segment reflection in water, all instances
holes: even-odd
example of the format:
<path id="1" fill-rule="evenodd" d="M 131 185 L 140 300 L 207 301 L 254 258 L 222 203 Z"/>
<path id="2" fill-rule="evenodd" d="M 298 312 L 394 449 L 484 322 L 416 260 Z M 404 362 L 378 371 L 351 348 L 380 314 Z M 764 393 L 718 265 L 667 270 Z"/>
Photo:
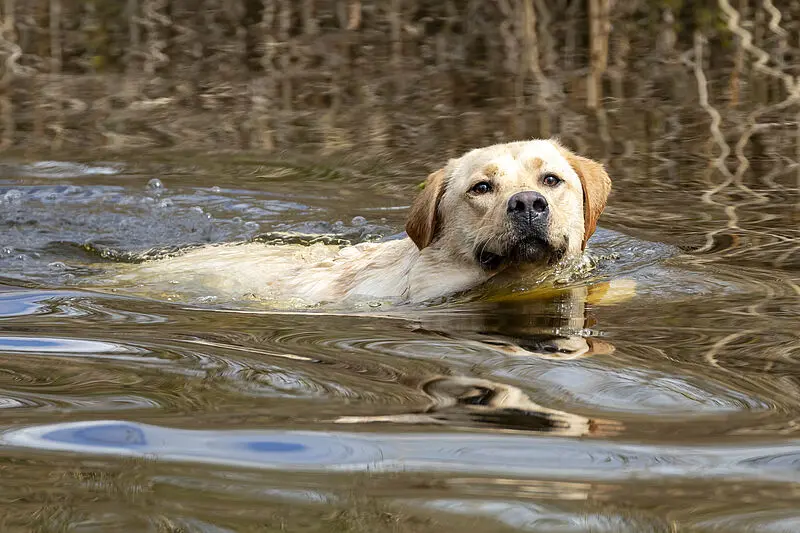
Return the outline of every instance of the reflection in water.
<path id="1" fill-rule="evenodd" d="M 422 327 L 428 330 L 447 328 L 445 335 L 453 335 L 463 341 L 476 343 L 485 348 L 510 355 L 521 356 L 527 355 L 554 360 L 570 360 L 593 355 L 611 354 L 615 349 L 611 343 L 598 338 L 591 328 L 595 323 L 587 307 L 615 304 L 635 296 L 636 286 L 634 281 L 622 280 L 589 286 L 584 285 L 558 289 L 535 287 L 522 292 L 494 295 L 490 294 L 469 309 L 473 312 L 460 315 L 457 331 L 452 328 L 453 321 L 449 316 L 424 318 Z M 443 323 L 437 326 L 437 318 L 444 318 Z"/>
<path id="2" fill-rule="evenodd" d="M 544 407 L 533 402 L 523 391 L 516 387 L 486 380 L 471 378 L 437 377 L 422 384 L 421 389 L 432 401 L 423 413 L 377 416 L 339 417 L 335 423 L 356 424 L 374 422 L 384 422 L 414 424 L 441 424 L 456 427 L 475 427 L 503 431 L 509 430 L 543 432 L 560 436 L 609 436 L 618 432 L 619 426 L 613 422 L 593 419 Z"/>

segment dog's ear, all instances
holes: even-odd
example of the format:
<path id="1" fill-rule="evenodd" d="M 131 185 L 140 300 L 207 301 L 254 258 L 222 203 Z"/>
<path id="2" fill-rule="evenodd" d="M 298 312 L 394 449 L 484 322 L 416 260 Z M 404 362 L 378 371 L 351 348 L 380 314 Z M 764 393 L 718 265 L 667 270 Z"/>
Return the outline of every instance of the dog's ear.
<path id="1" fill-rule="evenodd" d="M 577 155 L 561 147 L 562 153 L 577 174 L 581 182 L 583 190 L 584 234 L 582 245 L 582 250 L 586 248 L 586 244 L 596 229 L 597 222 L 606 205 L 607 199 L 611 190 L 611 180 L 601 163 Z"/>
<path id="2" fill-rule="evenodd" d="M 615 352 L 615 346 L 608 342 L 596 339 L 596 338 L 587 337 L 586 340 L 589 349 L 587 353 L 583 354 L 583 357 L 587 357 L 591 355 L 607 355 L 611 354 Z"/>
<path id="3" fill-rule="evenodd" d="M 443 168 L 428 176 L 423 189 L 417 196 L 412 204 L 405 228 L 408 235 L 420 250 L 430 245 L 436 233 L 438 221 L 438 204 L 444 192 L 445 184 L 445 169 Z"/>

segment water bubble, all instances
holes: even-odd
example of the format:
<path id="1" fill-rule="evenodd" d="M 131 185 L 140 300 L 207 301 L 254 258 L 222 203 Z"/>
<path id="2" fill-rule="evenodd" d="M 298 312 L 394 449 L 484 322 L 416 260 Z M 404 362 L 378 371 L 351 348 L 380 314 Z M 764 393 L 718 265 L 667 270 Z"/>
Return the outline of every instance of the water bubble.
<path id="1" fill-rule="evenodd" d="M 54 270 L 57 270 L 62 271 L 67 269 L 67 265 L 65 263 L 61 262 L 52 262 L 48 264 L 48 267 Z"/>
<path id="2" fill-rule="evenodd" d="M 165 189 L 163 184 L 160 179 L 156 178 L 152 178 L 154 179 L 149 180 L 146 187 L 146 190 L 151 193 L 157 194 L 161 194 Z"/>
<path id="3" fill-rule="evenodd" d="M 3 247 L 2 250 L 0 250 L 4 255 L 11 255 L 14 251 L 15 250 L 11 247 Z"/>
<path id="4" fill-rule="evenodd" d="M 362 216 L 356 216 L 351 220 L 351 224 L 354 226 L 362 226 L 366 224 L 367 220 Z"/>
<path id="5" fill-rule="evenodd" d="M 218 186 L 212 186 L 211 189 L 212 192 L 218 193 L 222 191 L 222 189 Z"/>
<path id="6" fill-rule="evenodd" d="M 255 231 L 260 229 L 260 224 L 257 223 L 252 221 L 248 221 L 244 223 L 244 227 L 248 230 Z"/>
<path id="7" fill-rule="evenodd" d="M 203 209 L 201 207 L 197 206 L 194 206 L 189 209 L 189 210 L 195 213 L 202 214 L 204 213 Z"/>
<path id="8" fill-rule="evenodd" d="M 165 208 L 167 208 L 172 207 L 173 203 L 174 202 L 170 199 L 164 199 L 159 202 L 158 207 Z"/>

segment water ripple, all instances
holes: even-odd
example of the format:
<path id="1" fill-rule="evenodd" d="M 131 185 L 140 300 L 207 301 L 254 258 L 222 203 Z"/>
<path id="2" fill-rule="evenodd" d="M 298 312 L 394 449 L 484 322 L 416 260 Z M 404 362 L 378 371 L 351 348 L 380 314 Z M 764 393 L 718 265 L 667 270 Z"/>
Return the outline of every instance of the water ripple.
<path id="1" fill-rule="evenodd" d="M 36 426 L 5 431 L 0 440 L 3 445 L 47 450 L 153 458 L 168 461 L 183 461 L 284 470 L 469 472 L 503 476 L 524 475 L 561 479 L 605 480 L 671 478 L 732 478 L 800 482 L 800 441 L 791 440 L 778 444 L 711 446 L 672 446 L 620 444 L 565 439 L 533 438 L 487 434 L 466 434 L 456 435 L 421 433 L 408 435 L 401 434 L 280 431 L 218 431 L 183 430 L 123 421 L 90 421 Z"/>

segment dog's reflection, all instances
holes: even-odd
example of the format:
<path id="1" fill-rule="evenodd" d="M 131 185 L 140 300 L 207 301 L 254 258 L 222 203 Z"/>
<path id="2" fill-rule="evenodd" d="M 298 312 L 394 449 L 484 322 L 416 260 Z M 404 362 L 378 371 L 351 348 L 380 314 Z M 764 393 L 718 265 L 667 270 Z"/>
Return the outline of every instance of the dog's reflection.
<path id="1" fill-rule="evenodd" d="M 469 342 L 476 343 L 487 349 L 513 356 L 534 356 L 545 359 L 554 360 L 571 360 L 601 354 L 611 354 L 614 350 L 614 346 L 608 342 L 594 338 L 575 335 L 566 336 L 546 333 L 530 333 L 523 337 L 502 336 L 497 334 L 477 334 Z"/>
<path id="2" fill-rule="evenodd" d="M 554 361 L 567 361 L 612 353 L 615 348 L 610 342 L 598 339 L 591 310 L 595 307 L 619 302 L 632 294 L 633 285 L 612 283 L 511 295 L 485 299 L 455 315 L 430 313 L 416 323 L 414 329 L 446 338 L 476 348 L 479 352 L 539 358 Z M 473 377 L 440 375 L 423 380 L 418 386 L 429 400 L 427 408 L 415 413 L 374 416 L 340 417 L 336 423 L 360 423 L 373 422 L 419 424 L 436 424 L 477 429 L 536 432 L 575 437 L 582 436 L 605 437 L 618 433 L 623 426 L 615 421 L 595 419 L 536 404 L 522 389 L 509 384 Z"/>
<path id="3" fill-rule="evenodd" d="M 629 284 L 610 283 L 588 287 L 584 286 L 516 294 L 507 294 L 476 302 L 465 312 L 460 312 L 456 315 L 429 315 L 417 323 L 416 328 L 485 350 L 512 356 L 531 356 L 552 360 L 571 360 L 596 355 L 606 355 L 615 351 L 614 345 L 606 340 L 598 338 L 599 333 L 591 328 L 596 324 L 590 309 L 617 302 L 631 294 L 632 288 Z"/>
<path id="4" fill-rule="evenodd" d="M 470 428 L 485 428 L 506 431 L 544 432 L 560 436 L 585 436 L 604 437 L 618 433 L 622 424 L 608 420 L 594 419 L 542 406 L 532 401 L 526 393 L 517 387 L 484 379 L 458 376 L 437 376 L 422 383 L 420 388 L 431 401 L 425 410 L 415 413 L 388 415 L 339 417 L 335 423 L 376 423 L 434 424 Z"/>

